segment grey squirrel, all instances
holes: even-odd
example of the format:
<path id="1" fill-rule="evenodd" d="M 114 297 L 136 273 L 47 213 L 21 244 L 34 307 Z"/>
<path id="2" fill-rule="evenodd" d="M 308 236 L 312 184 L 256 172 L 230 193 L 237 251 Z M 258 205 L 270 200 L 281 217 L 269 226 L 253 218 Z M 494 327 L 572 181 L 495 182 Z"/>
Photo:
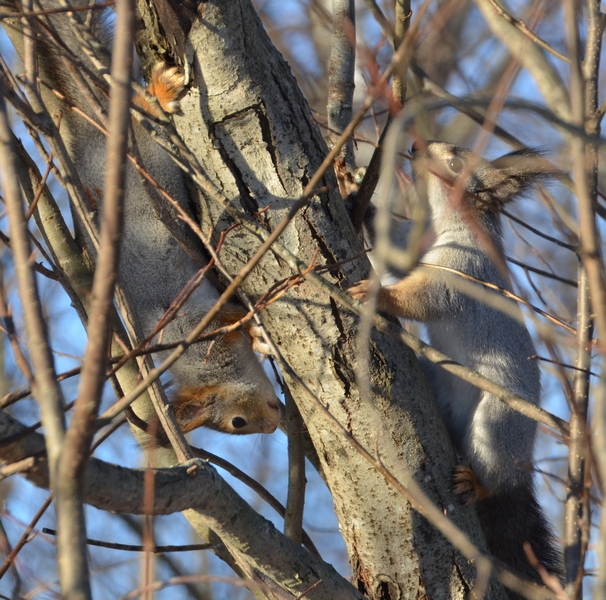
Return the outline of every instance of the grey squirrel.
<path id="1" fill-rule="evenodd" d="M 537 501 L 531 466 L 537 426 L 536 422 L 512 410 L 496 398 L 423 359 L 422 365 L 462 464 L 456 468 L 453 478 L 454 490 L 464 502 L 475 505 L 491 554 L 530 579 L 540 583 L 540 576 L 527 560 L 523 544 L 528 542 L 540 563 L 553 573 L 561 572 L 559 556 L 549 525 Z M 464 148 L 439 141 L 413 145 L 412 164 L 417 186 L 424 183 L 436 240 L 421 259 L 423 264 L 450 268 L 504 289 L 512 289 L 503 268 L 502 226 L 499 211 L 502 205 L 524 194 L 534 182 L 549 175 L 540 156 L 529 150 L 516 151 L 490 163 Z M 540 374 L 537 362 L 528 358 L 536 353 L 529 333 L 522 322 L 462 292 L 456 285 L 457 276 L 419 265 L 397 283 L 380 288 L 377 297 L 378 310 L 403 318 L 424 322 L 431 345 L 455 360 L 536 404 L 540 403 Z M 365 301 L 371 282 L 363 280 L 349 290 L 354 298 Z"/>
<path id="2" fill-rule="evenodd" d="M 204 425 L 228 433 L 273 433 L 279 422 L 279 405 L 273 386 L 253 350 L 255 328 L 247 327 L 210 341 L 192 345 L 170 370 L 178 388 L 173 401 L 174 413 L 185 432 Z M 125 219 L 120 265 L 119 282 L 133 310 L 137 335 L 142 339 L 153 331 L 162 317 L 199 269 L 156 214 L 148 194 L 157 192 L 142 185 L 133 167 L 128 163 L 125 199 Z M 49 89 L 56 88 L 74 105 L 97 121 L 82 86 L 88 86 L 88 96 L 92 94 L 106 112 L 107 96 L 84 70 L 78 70 L 81 80 L 76 82 L 60 55 L 66 51 L 53 46 L 46 33 L 37 38 L 42 98 L 53 120 L 62 115 L 60 130 L 94 211 L 102 198 L 105 166 L 105 137 L 100 131 L 61 102 Z M 134 119 L 131 128 L 144 167 L 166 191 L 184 207 L 190 202 L 183 171 Z M 168 343 L 184 339 L 214 304 L 220 294 L 205 277 L 180 308 L 177 316 L 162 329 L 162 343 Z M 184 77 L 179 69 L 160 64 L 153 70 L 147 91 L 155 96 L 165 113 L 173 113 L 179 110 L 179 100 L 184 91 Z M 94 73 L 96 69 L 80 49 L 65 12 L 59 12 L 44 19 L 62 43 Z M 92 10 L 91 31 L 106 49 L 109 36 L 104 10 Z M 210 330 L 239 321 L 247 311 L 230 305 L 208 326 Z M 6 29 L 19 54 L 23 57 L 23 35 L 19 20 L 15 20 Z M 141 95 L 136 95 L 132 101 L 152 114 L 159 111 Z M 59 0 L 42 0 L 42 9 L 60 8 Z M 80 234 L 89 253 L 94 259 L 95 251 L 91 240 Z M 37 32 L 44 33 L 40 21 L 36 21 Z M 96 57 L 108 65 L 107 57 Z"/>

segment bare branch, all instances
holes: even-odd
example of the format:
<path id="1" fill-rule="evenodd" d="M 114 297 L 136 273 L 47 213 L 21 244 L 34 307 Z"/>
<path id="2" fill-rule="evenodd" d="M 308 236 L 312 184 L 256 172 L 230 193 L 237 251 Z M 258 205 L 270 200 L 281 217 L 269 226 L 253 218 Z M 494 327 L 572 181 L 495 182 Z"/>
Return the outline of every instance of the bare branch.
<path id="1" fill-rule="evenodd" d="M 492 31 L 507 48 L 516 59 L 531 73 L 537 84 L 546 103 L 557 116 L 566 121 L 569 119 L 570 111 L 566 88 L 558 73 L 546 59 L 539 48 L 523 33 L 510 21 L 504 19 L 502 15 L 505 11 L 501 8 L 501 14 L 497 13 L 494 8 L 495 0 L 475 0 L 476 4 Z"/>
<path id="2" fill-rule="evenodd" d="M 541 38 L 528 28 L 522 20 L 515 18 L 507 12 L 495 1 L 491 0 L 493 6 L 496 13 L 503 18 L 509 23 L 513 25 L 522 33 L 539 46 L 546 50 L 554 56 L 565 62 L 569 63 L 570 62 L 569 58 L 565 56 L 556 50 Z"/>
<path id="3" fill-rule="evenodd" d="M 289 390 L 285 387 L 286 411 L 286 418 L 288 429 L 289 481 L 286 508 L 284 518 L 284 532 L 286 536 L 300 543 L 302 539 L 303 527 L 303 515 L 305 496 L 305 456 L 303 448 L 303 438 L 304 424 L 297 406 Z"/>
<path id="4" fill-rule="evenodd" d="M 30 262 L 31 253 L 24 211 L 14 161 L 14 149 L 12 143 L 12 133 L 9 126 L 3 92 L 5 88 L 4 81 L 0 78 L 0 145 L 0 166 L 3 176 L 5 200 L 9 215 L 19 290 L 23 307 L 27 334 L 34 371 L 34 393 L 39 401 L 49 447 L 51 470 L 54 475 L 62 445 L 64 433 L 63 400 L 61 391 L 56 380 L 52 355 L 48 344 L 45 324 L 34 274 Z"/>
<path id="5" fill-rule="evenodd" d="M 333 20 L 333 28 L 331 54 L 329 70 L 329 89 L 327 109 L 329 128 L 336 133 L 337 137 L 341 135 L 351 120 L 353 107 L 356 42 L 355 8 L 353 0 L 333 0 L 332 4 Z M 353 150 L 353 141 L 350 137 L 343 146 L 339 154 L 350 172 L 355 169 L 355 160 Z"/>
<path id="6" fill-rule="evenodd" d="M 395 25 L 393 35 L 393 45 L 396 53 L 405 39 L 407 44 L 411 43 L 410 37 L 407 40 L 407 33 L 409 29 L 412 13 L 410 0 L 397 0 L 395 3 Z M 407 90 L 407 77 L 408 65 L 412 54 L 411 47 L 407 49 L 408 60 L 401 61 L 398 65 L 394 73 L 393 84 L 393 95 L 394 99 L 400 107 L 404 107 Z"/>
<path id="7" fill-rule="evenodd" d="M 362 595 L 330 566 L 279 532 L 265 519 L 259 515 L 227 485 L 214 469 L 201 461 L 195 460 L 177 467 L 154 470 L 154 483 L 153 514 L 169 514 L 193 508 L 206 517 L 220 536 L 242 552 L 246 552 L 269 582 L 278 582 L 279 588 L 295 594 L 306 589 L 321 579 L 322 583 L 308 595 L 310 600 L 355 599 L 362 600 Z M 144 515 L 144 481 L 146 469 L 136 470 L 124 468 L 92 458 L 88 462 L 84 477 L 84 497 L 86 502 L 104 510 Z M 0 459 L 13 462 L 27 456 L 44 454 L 44 440 L 39 434 L 31 433 L 10 446 L 0 446 Z M 48 471 L 45 459 L 38 458 L 34 469 L 28 473 L 28 478 L 36 485 L 44 487 L 48 486 Z M 0 415 L 0 438 L 12 437 L 24 427 L 2 411 Z"/>
<path id="8" fill-rule="evenodd" d="M 591 364 L 591 337 L 593 329 L 593 318 L 596 319 L 600 340 L 606 333 L 606 309 L 598 303 L 606 301 L 595 218 L 594 204 L 597 200 L 597 156 L 594 148 L 585 144 L 584 140 L 576 137 L 570 141 L 576 192 L 579 204 L 580 230 L 580 245 L 579 252 L 582 262 L 579 266 L 578 301 L 577 351 L 570 424 L 570 443 L 567 485 L 565 532 L 565 591 L 572 600 L 580 597 L 585 558 L 589 537 L 589 489 L 591 482 L 588 465 L 589 455 L 589 440 L 587 428 L 589 387 L 589 372 Z M 577 4 L 568 0 L 565 5 L 570 63 L 570 102 L 572 123 L 593 133 L 586 125 L 597 109 L 597 66 L 599 62 L 600 42 L 595 39 L 596 31 L 591 32 L 593 47 L 587 46 L 584 67 L 580 65 L 581 50 L 577 22 Z M 585 74 L 596 78 L 590 86 L 586 88 L 584 80 Z M 594 6 L 590 10 L 594 13 L 600 8 Z"/>
<path id="9" fill-rule="evenodd" d="M 198 457 L 207 460 L 223 469 L 244 483 L 254 491 L 278 513 L 281 517 L 285 518 L 286 514 L 286 510 L 284 506 L 260 484 L 245 473 L 226 460 L 207 451 L 199 448 L 192 448 L 193 454 Z M 320 555 L 308 534 L 302 529 L 302 541 L 309 551 L 320 557 Z"/>

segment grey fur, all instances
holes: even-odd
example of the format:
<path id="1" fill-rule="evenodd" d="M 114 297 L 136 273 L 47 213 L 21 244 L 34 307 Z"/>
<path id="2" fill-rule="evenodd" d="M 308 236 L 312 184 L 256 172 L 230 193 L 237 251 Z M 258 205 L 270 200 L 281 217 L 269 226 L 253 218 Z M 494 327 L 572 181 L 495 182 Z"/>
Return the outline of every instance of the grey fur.
<path id="1" fill-rule="evenodd" d="M 511 409 L 492 395 L 465 382 L 428 361 L 423 361 L 423 366 L 454 443 L 463 461 L 470 465 L 490 498 L 478 501 L 478 510 L 491 550 L 495 555 L 536 581 L 541 580 L 527 562 L 522 546 L 527 540 L 543 564 L 553 571 L 559 571 L 559 560 L 547 522 L 537 503 L 531 468 L 537 427 L 536 422 Z M 489 163 L 463 148 L 439 142 L 429 142 L 424 150 L 414 153 L 413 168 L 415 172 L 424 171 L 436 240 L 422 259 L 423 263 L 448 267 L 508 290 L 512 287 L 504 271 L 500 206 L 526 193 L 534 181 L 545 178 L 549 173 L 539 155 L 530 151 L 516 152 Z M 537 361 L 528 359 L 536 353 L 531 337 L 521 319 L 516 319 L 459 291 L 443 280 L 435 290 L 440 296 L 430 295 L 426 302 L 439 304 L 439 317 L 425 323 L 431 345 L 455 360 L 538 405 L 541 393 L 540 373 Z M 453 172 L 448 165 L 454 155 L 462 160 L 465 166 L 460 173 Z M 462 196 L 463 209 L 454 208 L 452 194 Z"/>
<path id="2" fill-rule="evenodd" d="M 423 359 L 422 365 L 462 462 L 471 467 L 486 495 L 477 499 L 478 512 L 492 553 L 536 582 L 541 579 L 525 558 L 523 543 L 528 541 L 539 559 L 549 570 L 559 572 L 558 556 L 548 524 L 536 500 L 531 466 L 537 426 L 536 422 L 511 409 L 496 398 Z M 539 154 L 529 150 L 512 153 L 490 163 L 464 148 L 440 142 L 428 142 L 419 149 L 413 148 L 413 171 L 418 192 L 425 195 L 430 208 L 435 241 L 422 258 L 422 263 L 455 270 L 508 290 L 512 287 L 504 268 L 500 206 L 527 192 L 533 181 L 547 177 L 550 172 Z M 517 319 L 463 292 L 456 284 L 460 276 L 421 265 L 399 282 L 379 289 L 378 308 L 400 317 L 424 321 L 431 345 L 453 359 L 538 405 L 541 393 L 540 374 L 537 362 L 528 358 L 536 353 L 532 340 L 519 314 Z M 362 301 L 368 292 L 369 282 L 362 282 L 349 291 Z"/>
<path id="3" fill-rule="evenodd" d="M 487 232 L 494 251 L 503 256 L 502 231 L 498 206 L 505 198 L 509 201 L 526 189 L 530 177 L 522 178 L 515 174 L 499 172 L 490 164 L 462 148 L 438 142 L 429 143 L 425 151 L 415 155 L 415 162 L 425 159 L 427 170 L 427 196 L 437 239 L 422 259 L 423 263 L 451 268 L 506 289 L 512 288 L 501 269 L 490 257 L 477 228 L 481 227 Z M 494 492 L 528 481 L 532 476 L 528 466 L 532 461 L 536 428 L 536 422 L 519 414 L 491 395 L 427 362 L 428 379 L 443 413 L 451 436 L 460 454 L 468 461 L 485 488 Z M 438 319 L 425 323 L 431 345 L 491 380 L 510 389 L 534 404 L 540 403 L 540 374 L 537 362 L 527 358 L 536 354 L 532 339 L 523 323 L 488 305 L 466 295 L 446 283 L 450 290 L 440 298 L 428 297 L 428 303 L 439 303 L 440 313 Z M 454 209 L 449 198 L 450 192 L 457 194 L 457 174 L 448 171 L 448 161 L 451 156 L 461 157 L 472 170 L 466 190 L 476 194 L 491 188 L 497 199 L 492 206 L 487 202 L 482 212 L 466 214 Z M 445 181 L 453 176 L 454 188 L 449 187 Z M 436 167 L 443 179 L 431 172 Z M 503 197 L 503 187 L 509 195 Z M 520 171 L 525 164 L 519 162 Z"/>

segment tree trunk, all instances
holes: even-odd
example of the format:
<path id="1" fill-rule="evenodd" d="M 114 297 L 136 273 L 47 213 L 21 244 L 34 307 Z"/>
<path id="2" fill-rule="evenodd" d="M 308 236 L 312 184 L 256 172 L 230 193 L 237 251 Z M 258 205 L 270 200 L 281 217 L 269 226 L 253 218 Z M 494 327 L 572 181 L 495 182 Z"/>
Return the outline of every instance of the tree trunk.
<path id="1" fill-rule="evenodd" d="M 376 446 L 382 461 L 402 483 L 411 474 L 433 502 L 444 509 L 450 518 L 480 544 L 481 535 L 474 512 L 460 506 L 449 488 L 455 454 L 412 350 L 384 335 L 372 333 L 369 366 L 372 402 L 361 397 L 355 375 L 357 317 L 334 302 L 326 291 L 306 280 L 263 310 L 262 319 L 278 349 L 298 377 L 283 373 L 311 436 L 333 498 L 358 589 L 370 598 L 465 598 L 473 584 L 476 571 L 379 473 L 333 425 L 314 399 L 314 395 L 339 423 L 373 456 Z M 167 6 L 159 3 L 159 22 L 170 35 L 173 53 L 185 48 L 186 71 L 191 74 L 192 88 L 182 103 L 183 115 L 175 119 L 177 130 L 210 179 L 235 205 L 270 233 L 286 215 L 328 152 L 290 69 L 270 41 L 249 0 L 209 1 L 197 7 L 197 20 L 188 23 L 186 13 L 166 17 Z M 294 275 L 284 248 L 306 264 L 331 265 L 356 255 L 362 248 L 347 215 L 332 172 L 327 172 L 321 185 L 325 186 L 296 216 L 279 239 L 282 247 L 275 246 L 247 278 L 241 289 L 256 300 L 276 282 Z M 230 273 L 236 274 L 260 247 L 259 239 L 241 226 L 229 233 L 220 257 Z M 195 189 L 205 231 L 214 223 L 214 237 L 234 223 L 219 202 Z M 324 275 L 325 280 L 344 289 L 368 274 L 368 262 L 362 257 Z M 156 39 L 152 28 L 147 28 L 139 39 L 141 48 L 167 48 L 171 43 Z M 147 4 L 140 3 L 147 23 L 156 21 Z M 501 597 L 502 590 L 494 585 L 487 597 Z"/>

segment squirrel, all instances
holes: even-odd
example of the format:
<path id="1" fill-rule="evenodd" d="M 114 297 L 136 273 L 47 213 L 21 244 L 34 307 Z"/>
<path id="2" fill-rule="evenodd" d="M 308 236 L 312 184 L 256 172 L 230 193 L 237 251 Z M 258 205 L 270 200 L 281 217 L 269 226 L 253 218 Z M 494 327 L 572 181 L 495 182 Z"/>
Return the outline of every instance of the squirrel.
<path id="1" fill-rule="evenodd" d="M 379 288 L 376 308 L 391 315 L 424 323 L 432 346 L 457 361 L 537 405 L 540 401 L 540 372 L 536 361 L 528 359 L 536 354 L 530 334 L 521 320 L 515 318 L 462 292 L 456 285 L 456 276 L 431 267 L 445 267 L 510 291 L 511 285 L 505 272 L 500 207 L 527 192 L 533 183 L 550 175 L 538 153 L 526 149 L 513 152 L 491 162 L 484 160 L 467 149 L 447 143 L 431 141 L 413 145 L 411 162 L 416 188 L 424 185 L 436 239 L 421 259 L 426 266 L 419 265 L 397 283 Z M 456 467 L 453 476 L 454 491 L 465 504 L 474 504 L 490 551 L 495 557 L 532 581 L 541 583 L 540 576 L 527 559 L 523 545 L 527 541 L 540 563 L 553 573 L 561 573 L 559 556 L 550 527 L 537 500 L 531 467 L 537 426 L 536 422 L 513 410 L 489 393 L 479 389 L 421 357 L 421 363 L 462 464 Z M 369 292 L 370 282 L 366 279 L 348 290 L 354 298 L 364 302 Z M 510 592 L 510 598 L 521 598 Z"/>
<path id="2" fill-rule="evenodd" d="M 175 415 L 184 432 L 203 426 L 234 434 L 274 432 L 280 421 L 279 403 L 273 387 L 254 351 L 263 348 L 256 327 L 249 326 L 210 341 L 193 344 L 170 369 L 178 390 L 172 400 Z M 123 241 L 119 269 L 119 282 L 129 304 L 133 309 L 136 333 L 142 339 L 152 332 L 187 284 L 199 273 L 199 268 L 168 230 L 152 206 L 150 195 L 156 191 L 142 185 L 134 168 L 128 163 L 125 192 Z M 58 89 L 69 101 L 97 121 L 82 89 L 83 82 L 74 79 L 60 56 L 67 51 L 53 46 L 46 35 L 38 35 L 38 56 L 42 98 L 53 120 L 61 113 L 60 131 L 95 212 L 102 197 L 105 166 L 105 136 L 85 119 L 71 110 L 52 93 L 51 89 Z M 133 119 L 131 128 L 143 166 L 169 195 L 185 207 L 189 206 L 189 198 L 184 174 L 163 148 Z M 178 314 L 162 329 L 162 343 L 168 343 L 184 339 L 220 297 L 206 276 L 179 309 Z M 179 101 L 185 91 L 185 79 L 181 69 L 160 63 L 153 69 L 147 91 L 155 96 L 163 111 L 172 115 L 179 110 Z M 60 11 L 47 17 L 46 24 L 56 33 L 56 37 L 94 73 L 96 69 L 79 48 L 66 14 Z M 92 10 L 90 31 L 107 51 L 111 37 L 104 10 Z M 239 321 L 247 311 L 234 305 L 228 305 L 209 326 L 208 331 Z M 102 108 L 107 113 L 107 96 L 83 70 L 77 70 Z M 17 21 L 17 27 L 6 28 L 19 54 L 23 56 L 23 36 Z M 153 114 L 160 111 L 141 95 L 135 95 L 133 103 Z M 91 240 L 79 231 L 77 218 L 74 214 L 77 232 L 89 254 L 95 256 Z M 62 8 L 58 0 L 41 0 L 42 9 Z M 166 213 L 177 222 L 175 211 Z M 43 32 L 40 21 L 35 21 L 38 31 Z M 108 64 L 107 57 L 96 57 Z"/>

